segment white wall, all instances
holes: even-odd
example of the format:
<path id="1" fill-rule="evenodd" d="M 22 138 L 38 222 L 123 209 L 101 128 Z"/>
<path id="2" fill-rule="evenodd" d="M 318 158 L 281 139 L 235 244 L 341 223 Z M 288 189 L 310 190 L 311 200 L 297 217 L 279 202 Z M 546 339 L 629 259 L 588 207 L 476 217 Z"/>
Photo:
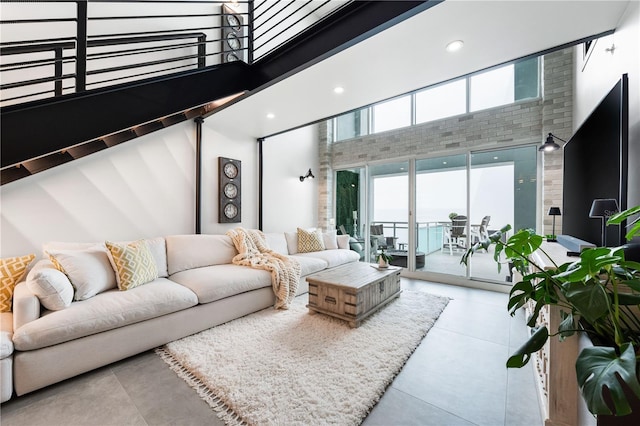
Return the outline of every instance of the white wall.
<path id="1" fill-rule="evenodd" d="M 596 106 L 617 82 L 623 73 L 628 73 L 629 79 L 629 189 L 628 207 L 640 205 L 640 170 L 637 166 L 640 162 L 640 2 L 631 1 L 614 34 L 597 40 L 595 47 L 584 68 L 582 59 L 581 46 L 575 48 L 576 52 L 574 124 L 576 130 Z M 615 44 L 614 54 L 604 51 Z"/>
<path id="2" fill-rule="evenodd" d="M 263 144 L 263 163 L 264 167 L 263 186 L 263 231 L 270 232 L 295 231 L 296 227 L 306 228 L 311 227 L 316 227 L 318 222 L 318 179 L 306 179 L 301 183 L 299 177 L 306 174 L 310 167 L 315 175 L 319 177 L 318 132 L 317 125 L 312 125 L 276 136 L 265 140 Z"/>
<path id="3" fill-rule="evenodd" d="M 0 187 L 1 209 L 0 258 L 33 253 L 40 255 L 42 243 L 49 241 L 91 242 L 109 240 L 126 240 L 195 232 L 195 125 L 192 120 L 181 123 Z M 220 234 L 236 226 L 257 228 L 257 142 L 253 140 L 237 141 L 208 128 L 205 120 L 202 138 L 202 233 Z M 234 158 L 242 161 L 242 222 L 238 224 L 218 224 L 218 156 Z"/>
<path id="4" fill-rule="evenodd" d="M 134 239 L 174 234 L 194 232 L 194 198 L 195 126 L 192 121 L 187 121 L 31 176 L 0 187 L 1 215 L 0 257 L 5 257 L 32 253 L 41 254 L 41 243 L 49 241 L 70 241 L 85 242 Z"/>
<path id="5" fill-rule="evenodd" d="M 258 142 L 254 139 L 239 140 L 218 132 L 209 125 L 205 119 L 202 135 L 202 195 L 201 204 L 202 208 L 201 225 L 201 233 L 206 234 L 223 234 L 227 231 L 239 226 L 247 228 L 258 228 Z M 241 161 L 241 223 L 224 224 L 218 223 L 218 160 L 220 156 Z"/>

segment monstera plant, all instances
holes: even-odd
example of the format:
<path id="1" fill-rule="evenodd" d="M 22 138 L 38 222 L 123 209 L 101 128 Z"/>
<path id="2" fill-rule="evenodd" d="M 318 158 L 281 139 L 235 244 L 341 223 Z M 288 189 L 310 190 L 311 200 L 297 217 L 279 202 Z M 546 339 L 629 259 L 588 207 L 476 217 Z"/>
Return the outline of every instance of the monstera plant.
<path id="1" fill-rule="evenodd" d="M 532 307 L 532 315 L 526 321 L 535 331 L 526 342 L 507 359 L 507 368 L 518 368 L 527 364 L 532 354 L 540 350 L 549 338 L 565 339 L 577 333 L 586 333 L 595 345 L 582 349 L 576 361 L 576 369 L 578 384 L 589 411 L 595 415 L 628 415 L 631 411 L 630 398 L 640 398 L 640 383 L 638 379 L 640 354 L 640 263 L 625 258 L 625 247 L 610 248 L 602 247 L 585 249 L 574 262 L 556 265 L 542 247 L 543 237 L 530 230 L 520 230 L 504 242 L 503 237 L 512 227 L 507 226 L 490 236 L 488 240 L 476 243 L 463 255 L 462 262 L 466 264 L 475 251 L 494 247 L 494 257 L 499 269 L 504 264 L 511 264 L 522 276 L 521 280 L 513 285 L 508 299 L 508 309 L 512 316 L 520 308 L 529 303 Z M 542 307 L 552 305 L 559 307 L 562 320 L 557 330 L 550 330 L 545 326 L 537 326 L 537 320 Z M 618 224 L 640 213 L 640 205 L 612 216 L 607 223 Z M 532 260 L 531 255 L 536 251 L 547 257 L 554 267 L 546 270 Z M 627 241 L 640 234 L 640 221 L 636 218 L 628 227 Z"/>

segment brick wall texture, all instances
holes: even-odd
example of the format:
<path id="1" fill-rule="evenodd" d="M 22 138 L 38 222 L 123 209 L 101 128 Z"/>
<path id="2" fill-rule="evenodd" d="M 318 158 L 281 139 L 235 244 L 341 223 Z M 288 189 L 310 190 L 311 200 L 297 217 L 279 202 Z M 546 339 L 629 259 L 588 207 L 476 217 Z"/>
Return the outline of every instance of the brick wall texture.
<path id="1" fill-rule="evenodd" d="M 550 132 L 567 141 L 572 133 L 573 83 L 573 54 L 570 48 L 545 55 L 542 61 L 541 98 L 417 125 L 338 142 L 331 143 L 331 122 L 326 122 L 319 126 L 320 136 L 319 152 L 320 156 L 318 226 L 330 229 L 329 220 L 333 215 L 333 178 L 335 170 L 364 165 L 368 163 L 413 158 L 417 159 L 481 149 L 501 148 L 532 144 L 540 145 Z M 543 233 L 551 233 L 552 218 L 547 215 L 550 206 L 562 206 L 562 149 L 551 153 L 539 154 L 541 167 L 541 209 L 538 213 L 543 220 Z M 556 233 L 561 234 L 561 220 L 556 220 Z"/>

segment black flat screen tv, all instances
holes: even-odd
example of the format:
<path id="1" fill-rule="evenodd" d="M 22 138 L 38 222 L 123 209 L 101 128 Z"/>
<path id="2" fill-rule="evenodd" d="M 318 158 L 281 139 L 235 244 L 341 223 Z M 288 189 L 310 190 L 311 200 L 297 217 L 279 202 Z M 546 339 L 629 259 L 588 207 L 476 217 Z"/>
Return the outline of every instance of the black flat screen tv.
<path id="1" fill-rule="evenodd" d="M 617 83 L 598 105 L 564 146 L 562 233 L 601 246 L 601 219 L 590 218 L 589 214 L 593 199 L 612 198 L 617 200 L 620 210 L 627 209 L 628 143 L 628 77 L 625 73 Z M 625 244 L 623 226 L 608 226 L 606 230 L 606 246 L 613 247 Z"/>

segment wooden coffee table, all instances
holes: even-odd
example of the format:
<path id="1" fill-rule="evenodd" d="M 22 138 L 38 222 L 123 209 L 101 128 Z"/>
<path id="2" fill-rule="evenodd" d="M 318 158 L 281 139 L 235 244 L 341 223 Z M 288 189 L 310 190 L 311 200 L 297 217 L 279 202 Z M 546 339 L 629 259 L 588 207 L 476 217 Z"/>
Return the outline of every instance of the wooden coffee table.
<path id="1" fill-rule="evenodd" d="M 306 279 L 309 284 L 309 302 L 307 306 L 311 313 L 320 312 L 347 321 L 352 328 L 358 327 L 364 319 L 383 307 L 401 294 L 400 275 L 401 268 L 391 266 L 386 269 L 380 269 L 371 264 L 358 262 L 345 265 L 329 270 L 310 275 Z"/>

